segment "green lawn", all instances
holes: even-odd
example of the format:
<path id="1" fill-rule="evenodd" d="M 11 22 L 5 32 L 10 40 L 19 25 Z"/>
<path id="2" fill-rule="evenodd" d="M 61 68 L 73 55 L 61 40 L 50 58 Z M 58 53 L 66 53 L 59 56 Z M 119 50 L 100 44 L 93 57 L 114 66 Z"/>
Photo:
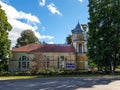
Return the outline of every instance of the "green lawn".
<path id="1" fill-rule="evenodd" d="M 0 80 L 5 80 L 18 79 L 27 79 L 40 78 L 52 78 L 50 77 L 54 78 L 58 77 L 56 78 L 60 77 L 58 78 L 63 77 L 108 77 L 108 78 L 112 76 L 110 75 L 66 75 L 52 76 L 42 76 L 38 75 L 40 76 L 0 76 Z M 116 77 L 118 75 L 113 76 Z"/>
<path id="2" fill-rule="evenodd" d="M 0 80 L 4 80 L 13 79 L 26 79 L 35 78 L 39 78 L 44 76 L 40 75 L 42 76 L 38 75 L 40 76 L 0 76 Z"/>

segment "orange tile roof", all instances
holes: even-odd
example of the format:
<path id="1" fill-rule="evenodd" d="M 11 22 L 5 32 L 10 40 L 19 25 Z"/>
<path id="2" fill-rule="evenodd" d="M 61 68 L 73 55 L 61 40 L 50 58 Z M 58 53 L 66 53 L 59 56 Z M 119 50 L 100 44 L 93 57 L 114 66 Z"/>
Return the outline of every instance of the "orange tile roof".
<path id="1" fill-rule="evenodd" d="M 73 46 L 71 45 L 57 44 L 31 44 L 17 48 L 15 48 L 11 51 L 14 52 L 75 52 L 75 50 Z"/>

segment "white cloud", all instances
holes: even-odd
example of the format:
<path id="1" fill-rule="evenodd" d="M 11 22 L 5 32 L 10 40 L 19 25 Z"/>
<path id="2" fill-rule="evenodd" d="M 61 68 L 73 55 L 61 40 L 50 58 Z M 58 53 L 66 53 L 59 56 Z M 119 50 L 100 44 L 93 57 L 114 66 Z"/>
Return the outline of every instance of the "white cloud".
<path id="1" fill-rule="evenodd" d="M 15 8 L 0 1 L 0 3 L 2 6 L 2 7 L 5 11 L 7 15 L 8 19 L 23 19 L 33 22 L 40 23 L 39 19 L 35 16 L 33 15 L 30 14 L 32 13 L 26 13 L 21 11 L 17 11 Z M 11 13 L 12 11 L 12 15 Z"/>
<path id="2" fill-rule="evenodd" d="M 48 38 L 46 39 L 53 39 L 55 37 L 53 36 L 45 35 L 47 36 L 43 35 L 41 35 L 40 38 L 44 39 Z"/>
<path id="3" fill-rule="evenodd" d="M 38 29 L 37 24 L 41 24 L 40 23 L 39 19 L 35 16 L 29 13 L 26 13 L 22 11 L 18 11 L 13 7 L 5 3 L 4 3 L 0 0 L 0 6 L 1 4 L 3 11 L 4 9 L 8 18 L 8 22 L 12 25 L 12 29 L 9 33 L 9 38 L 11 39 L 12 45 L 11 45 L 12 47 L 15 46 L 17 38 L 21 37 L 20 36 L 20 33 L 24 30 L 28 29 L 32 29 L 37 37 L 40 39 L 44 38 L 51 39 L 55 37 L 51 36 L 46 35 L 48 36 L 43 35 L 39 35 L 41 34 L 36 31 Z M 19 21 L 22 20 L 20 19 L 25 20 L 25 22 Z"/>
<path id="4" fill-rule="evenodd" d="M 54 42 L 46 42 L 49 44 L 54 44 Z"/>
<path id="5" fill-rule="evenodd" d="M 48 40 L 54 39 L 54 36 L 46 35 L 42 35 L 37 32 L 35 32 L 35 34 L 38 38 L 43 39 L 50 39 Z"/>
<path id="6" fill-rule="evenodd" d="M 40 6 L 45 6 L 45 2 L 47 2 L 45 0 L 41 0 L 39 3 Z"/>
<path id="7" fill-rule="evenodd" d="M 48 10 L 53 14 L 57 14 L 62 16 L 62 13 L 56 8 L 55 4 L 51 3 L 52 4 L 47 5 Z"/>
<path id="8" fill-rule="evenodd" d="M 80 1 L 82 4 L 83 0 L 82 0 L 77 0 Z"/>

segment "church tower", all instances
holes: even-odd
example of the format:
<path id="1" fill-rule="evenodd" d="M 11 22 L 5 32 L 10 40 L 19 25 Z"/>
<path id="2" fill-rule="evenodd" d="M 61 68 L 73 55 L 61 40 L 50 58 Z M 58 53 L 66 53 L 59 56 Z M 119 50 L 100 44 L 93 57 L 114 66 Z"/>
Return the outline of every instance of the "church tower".
<path id="1" fill-rule="evenodd" d="M 87 50 L 87 35 L 86 30 L 84 30 L 82 26 L 78 21 L 78 23 L 74 29 L 72 31 L 72 43 L 75 49 L 76 53 L 76 62 L 77 66 L 76 64 L 77 67 L 75 68 L 80 69 L 88 69 L 88 63 L 86 54 Z"/>

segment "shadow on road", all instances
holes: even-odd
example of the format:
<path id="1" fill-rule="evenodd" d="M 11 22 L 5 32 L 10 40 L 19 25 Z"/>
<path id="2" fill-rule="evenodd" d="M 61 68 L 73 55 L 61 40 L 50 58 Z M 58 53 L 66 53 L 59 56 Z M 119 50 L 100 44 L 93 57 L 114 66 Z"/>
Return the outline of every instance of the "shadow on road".
<path id="1" fill-rule="evenodd" d="M 113 82 L 118 81 L 120 80 L 120 77 L 111 77 L 107 78 L 103 77 L 104 78 L 100 77 L 63 77 L 59 78 L 43 78 L 29 79 L 13 80 L 1 80 L 0 83 L 0 90 L 10 90 L 8 89 L 13 90 L 76 90 L 82 88 L 91 88 L 96 85 L 107 85 Z"/>

